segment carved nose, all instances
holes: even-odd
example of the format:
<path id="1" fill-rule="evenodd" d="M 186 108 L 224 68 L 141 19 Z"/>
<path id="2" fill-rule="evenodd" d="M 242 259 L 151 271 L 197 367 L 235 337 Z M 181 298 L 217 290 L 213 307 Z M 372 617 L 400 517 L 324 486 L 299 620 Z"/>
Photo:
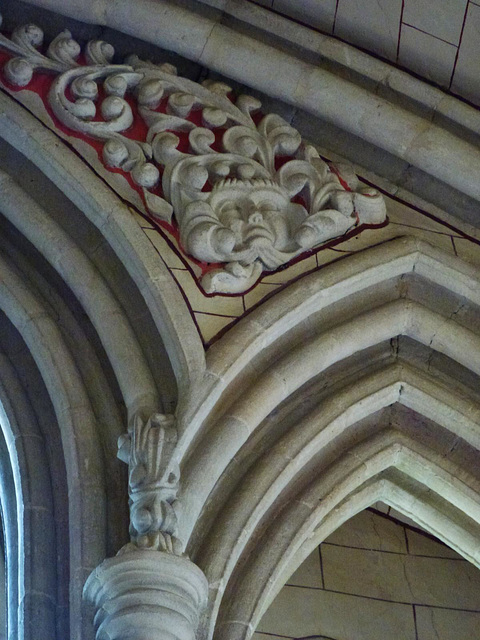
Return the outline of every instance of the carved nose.
<path id="1" fill-rule="evenodd" d="M 263 216 L 260 212 L 256 211 L 249 215 L 248 221 L 252 224 L 262 224 L 263 222 Z"/>

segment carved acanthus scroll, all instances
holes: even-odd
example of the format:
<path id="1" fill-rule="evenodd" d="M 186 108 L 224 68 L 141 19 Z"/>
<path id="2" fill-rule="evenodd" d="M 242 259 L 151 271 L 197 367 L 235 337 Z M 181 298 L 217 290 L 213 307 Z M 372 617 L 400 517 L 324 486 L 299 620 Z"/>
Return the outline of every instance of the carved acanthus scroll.
<path id="1" fill-rule="evenodd" d="M 177 465 L 172 462 L 172 456 L 177 440 L 174 415 L 155 414 L 145 421 L 140 415 L 135 416 L 132 429 L 126 434 L 120 437 L 118 445 L 118 457 L 129 465 L 130 531 L 132 543 L 141 548 L 158 550 L 180 555 L 182 551 L 182 544 L 176 536 L 177 530 L 177 514 L 178 506 L 177 495 L 180 472 Z"/>
<path id="2" fill-rule="evenodd" d="M 353 171 L 327 165 L 312 146 L 305 143 L 298 132 L 279 115 L 261 115 L 259 100 L 246 95 L 234 96 L 230 88 L 223 83 L 207 81 L 201 84 L 179 77 L 171 65 L 155 65 L 131 55 L 123 65 L 111 64 L 114 49 L 104 42 L 89 42 L 85 52 L 86 65 L 79 65 L 80 47 L 66 30 L 52 42 L 45 55 L 37 52 L 42 40 L 41 30 L 30 25 L 13 33 L 11 40 L 1 37 L 0 46 L 15 54 L 4 67 L 9 81 L 20 86 L 28 84 L 35 69 L 40 68 L 57 75 L 51 86 L 48 98 L 51 108 L 63 126 L 103 142 L 103 160 L 107 166 L 125 171 L 140 191 L 150 214 L 163 221 L 176 221 L 184 251 L 203 263 L 222 263 L 203 277 L 202 284 L 206 292 L 240 293 L 251 287 L 264 270 L 274 270 L 305 252 L 343 234 L 362 224 L 374 225 L 384 223 L 386 213 L 384 198 L 374 189 L 360 189 Z M 133 138 L 129 129 L 139 116 L 148 129 L 144 139 Z"/>

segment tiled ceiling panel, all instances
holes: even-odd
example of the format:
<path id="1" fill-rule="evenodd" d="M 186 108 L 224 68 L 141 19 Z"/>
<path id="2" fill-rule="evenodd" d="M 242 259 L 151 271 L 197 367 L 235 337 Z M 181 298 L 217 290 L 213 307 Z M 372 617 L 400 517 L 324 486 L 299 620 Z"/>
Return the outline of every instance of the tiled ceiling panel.
<path id="1" fill-rule="evenodd" d="M 375 53 L 389 60 L 395 60 L 397 53 L 400 20 L 402 9 L 402 0 L 341 0 L 337 5 L 337 12 L 334 32 L 338 37 Z"/>
<path id="2" fill-rule="evenodd" d="M 251 0 L 254 2 L 323 32 L 332 35 L 402 67 L 480 107 L 480 0 Z"/>
<path id="3" fill-rule="evenodd" d="M 452 83 L 452 90 L 468 99 L 478 105 L 480 104 L 480 4 L 469 3 L 468 10 L 464 26 L 462 40 L 459 52 Z"/>
<path id="4" fill-rule="evenodd" d="M 458 45 L 461 35 L 465 12 L 469 0 L 404 0 L 404 4 L 403 23 L 409 25 L 413 26 L 420 30 L 451 43 L 451 44 Z"/>
<path id="5" fill-rule="evenodd" d="M 398 63 L 428 80 L 444 87 L 449 86 L 455 64 L 457 52 L 457 47 L 449 43 L 407 25 L 403 25 L 399 49 Z"/>

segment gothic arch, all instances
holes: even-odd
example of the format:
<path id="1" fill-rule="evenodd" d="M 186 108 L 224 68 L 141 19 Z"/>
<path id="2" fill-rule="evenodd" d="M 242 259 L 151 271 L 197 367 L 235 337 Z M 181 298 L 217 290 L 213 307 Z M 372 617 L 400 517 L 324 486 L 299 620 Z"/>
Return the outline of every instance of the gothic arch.
<path id="1" fill-rule="evenodd" d="M 36 624 L 40 624 L 54 637 L 56 632 L 55 605 L 65 606 L 68 594 L 60 587 L 57 591 L 57 571 L 54 565 L 46 561 L 51 550 L 56 549 L 62 557 L 65 551 L 60 528 L 56 527 L 54 519 L 54 499 L 56 503 L 57 514 L 62 512 L 62 495 L 54 495 L 52 483 L 61 481 L 64 476 L 62 461 L 54 451 L 50 457 L 56 460 L 56 478 L 51 478 L 50 464 L 37 417 L 15 369 L 7 354 L 1 351 L 0 420 L 2 429 L 1 446 L 1 479 L 0 483 L 3 531 L 5 546 L 6 574 L 10 584 L 7 594 L 8 629 L 18 629 L 20 616 L 23 627 L 19 632 L 19 637 L 29 634 Z M 36 552 L 32 554 L 31 539 L 43 540 Z M 30 478 L 26 477 L 25 469 L 35 470 Z M 11 580 L 10 576 L 18 576 L 18 580 Z M 1 327 L 5 332 L 5 322 Z M 56 427 L 52 424 L 52 434 Z"/>
<path id="2" fill-rule="evenodd" d="M 225 604 L 215 625 L 214 638 L 247 638 L 256 627 L 266 609 L 292 572 L 316 546 L 345 521 L 379 500 L 384 501 L 418 522 L 426 529 L 460 552 L 468 559 L 478 566 L 478 521 L 464 515 L 457 505 L 463 501 L 463 487 L 450 488 L 450 500 L 440 497 L 425 477 L 425 469 L 439 474 L 446 486 L 453 481 L 460 468 L 448 470 L 432 461 L 433 455 L 424 456 L 418 453 L 414 444 L 403 441 L 396 433 L 387 432 L 351 451 L 351 465 L 347 466 L 343 457 L 324 477 L 312 482 L 305 494 L 294 497 L 290 505 L 266 531 L 263 545 L 257 548 L 252 544 L 242 566 L 225 595 Z M 474 483 L 473 492 L 478 492 L 478 476 Z"/>
<path id="3" fill-rule="evenodd" d="M 151 246 L 137 230 L 127 208 L 76 155 L 17 104 L 3 94 L 0 133 L 3 160 L 0 173 L 2 239 L 0 292 L 2 369 L 2 426 L 7 443 L 2 449 L 2 496 L 6 535 L 10 634 L 18 638 L 89 637 L 90 615 L 82 603 L 82 587 L 91 570 L 126 541 L 128 524 L 127 480 L 121 463 L 116 460 L 117 442 L 134 416 L 175 409 L 179 389 L 192 384 L 204 365 L 204 352 L 178 289 Z"/>
<path id="4" fill-rule="evenodd" d="M 184 478 L 185 499 L 188 505 L 188 486 L 195 486 L 195 507 L 186 511 L 194 523 L 202 504 L 199 494 L 205 482 L 204 501 L 229 462 L 271 412 L 304 385 L 342 361 L 340 375 L 347 375 L 349 358 L 402 334 L 446 356 L 472 372 L 478 373 L 478 361 L 474 355 L 480 346 L 475 331 L 475 322 L 458 324 L 450 315 L 469 303 L 476 307 L 478 293 L 476 269 L 421 243 L 400 239 L 389 245 L 383 245 L 336 263 L 292 285 L 284 292 L 266 303 L 240 323 L 208 352 L 207 369 L 210 375 L 204 382 L 204 392 L 193 397 L 190 412 L 186 413 L 190 427 L 179 447 L 189 438 L 194 444 L 184 456 L 188 463 Z M 198 466 L 195 454 L 195 437 L 199 443 Z M 223 392 L 221 410 L 214 406 Z M 226 430 L 229 435 L 227 444 L 221 437 Z M 419 296 L 423 296 L 428 306 L 419 302 Z M 330 288 L 323 285 L 329 280 L 334 282 Z M 228 393 L 228 382 L 235 389 Z M 370 267 L 362 269 L 362 262 Z M 402 252 L 396 257 L 396 249 Z"/>
<path id="5" fill-rule="evenodd" d="M 478 427 L 479 399 L 475 387 L 478 374 L 477 270 L 416 240 L 400 239 L 387 246 L 369 249 L 297 282 L 244 320 L 212 348 L 207 357 L 207 370 L 217 374 L 199 403 L 199 414 L 190 413 L 190 424 L 198 429 L 183 472 L 184 531 L 194 524 L 187 548 L 210 582 L 210 600 L 204 637 L 248 638 L 281 585 L 322 538 L 315 530 L 331 532 L 342 522 L 378 500 L 394 505 L 476 564 L 475 541 L 478 535 L 479 484 L 475 461 L 480 444 Z M 351 467 L 347 490 L 339 501 L 334 496 L 344 468 Z M 313 504 L 325 505 L 314 515 Z M 363 496 L 360 507 L 355 501 L 356 494 Z M 300 547 L 305 553 L 292 560 Z M 338 510 L 345 516 L 337 521 Z M 397 434 L 395 423 L 404 434 Z"/>
<path id="6" fill-rule="evenodd" d="M 379 425 L 382 419 L 375 410 L 375 423 L 368 428 L 374 433 L 349 449 L 348 438 L 339 436 L 336 443 L 328 442 L 328 429 L 318 425 L 317 450 L 311 445 L 311 458 L 299 460 L 303 451 L 284 463 L 292 468 L 289 482 L 282 482 L 282 467 L 278 460 L 290 449 L 282 441 L 263 457 L 253 473 L 243 476 L 242 484 L 215 523 L 204 549 L 195 557 L 212 584 L 211 623 L 215 638 L 246 638 L 256 627 L 266 609 L 286 580 L 312 550 L 340 525 L 355 514 L 380 500 L 402 512 L 478 566 L 479 514 L 478 510 L 479 478 L 475 463 L 477 449 L 465 447 L 458 454 L 458 462 L 445 459 L 445 452 L 459 446 L 457 436 L 447 437 L 436 424 L 430 436 L 430 442 L 442 443 L 441 452 L 416 441 L 417 434 L 406 435 L 390 427 L 392 421 L 413 420 L 411 411 L 404 416 L 390 412 L 387 426 Z M 359 420 L 350 426 L 343 416 L 339 416 L 337 424 L 361 437 L 360 426 L 365 410 L 361 407 Z M 254 499 L 258 501 L 257 513 L 251 512 Z M 382 405 L 386 397 L 371 395 Z M 465 470 L 465 462 L 469 457 L 471 465 Z M 422 423 L 417 414 L 417 429 Z M 301 434 L 303 424 L 296 426 Z M 205 630 L 205 638 L 213 633 Z M 351 432 L 350 443 L 356 439 Z M 332 458 L 332 448 L 338 453 Z M 219 618 L 214 617 L 219 606 Z"/>
<path id="7" fill-rule="evenodd" d="M 286 352 L 292 338 L 298 339 L 301 334 L 310 335 L 311 329 L 307 324 L 315 322 L 317 316 L 340 302 L 345 301 L 347 317 L 352 319 L 359 314 L 358 296 L 383 286 L 390 290 L 394 298 L 403 298 L 397 281 L 413 275 L 450 292 L 459 299 L 466 298 L 476 305 L 480 302 L 476 286 L 478 274 L 475 268 L 415 238 L 406 236 L 356 254 L 325 267 L 322 271 L 303 278 L 245 318 L 224 337 L 211 347 L 207 354 L 207 375 L 203 384 L 186 399 L 183 420 L 190 425 L 179 445 L 180 455 L 184 456 L 205 421 L 205 415 L 215 411 L 215 404 L 223 394 L 229 394 L 230 384 L 238 395 L 246 385 L 255 360 L 262 362 L 267 353 L 275 352 L 271 359 L 277 361 L 280 354 Z M 349 295 L 353 299 L 354 311 L 348 311 Z M 389 322 L 386 317 L 378 322 L 377 326 L 384 326 Z M 393 321 L 399 324 L 403 321 L 392 312 Z M 401 316 L 406 324 L 407 317 Z M 380 306 L 374 302 L 371 307 Z"/>
<path id="8" fill-rule="evenodd" d="M 167 638 L 195 640 L 201 611 L 200 637 L 204 640 L 247 640 L 283 582 L 315 545 L 353 515 L 380 499 L 409 516 L 479 566 L 480 478 L 476 463 L 480 447 L 480 398 L 479 269 L 456 255 L 450 254 L 415 237 L 378 236 L 380 243 L 301 275 L 250 311 L 242 297 L 243 311 L 210 346 L 199 337 L 187 297 L 138 227 L 122 191 L 105 178 L 111 168 L 124 172 L 123 157 L 106 169 L 84 139 L 75 146 L 56 120 L 34 92 L 17 101 L 8 85 L 0 94 L 0 415 L 5 442 L 0 437 L 0 486 L 6 533 L 8 573 L 20 576 L 9 592 L 10 627 L 18 640 L 65 638 L 80 640 Z M 439 235 L 473 221 L 478 203 L 477 115 L 433 87 L 421 98 L 425 83 L 364 57 L 347 46 L 313 38 L 299 46 L 275 19 L 268 41 L 259 37 L 263 9 L 244 11 L 240 4 L 206 1 L 194 5 L 146 0 L 135 7 L 139 19 L 132 23 L 129 0 L 109 6 L 93 0 L 82 8 L 82 18 L 157 42 L 267 94 L 267 102 L 279 97 L 320 139 L 329 124 L 347 135 L 349 148 L 370 154 L 368 169 L 385 163 L 398 184 L 385 186 L 392 197 L 410 176 L 426 183 L 414 192 L 452 200 Z M 137 92 L 111 68 L 110 105 L 138 97 L 141 75 L 150 118 L 177 107 L 173 131 L 200 130 L 196 153 L 181 187 L 199 194 L 206 184 L 198 157 L 210 168 L 216 129 L 224 126 L 222 110 L 190 98 L 218 93 L 229 108 L 229 87 L 213 80 L 213 90 L 190 79 L 174 81 L 171 67 L 140 62 L 120 66 Z M 356 196 L 383 201 L 378 191 L 363 194 L 341 179 L 286 120 L 269 115 L 274 132 L 297 145 L 289 161 L 275 167 L 277 142 L 263 169 L 264 185 L 290 161 L 311 171 L 317 164 L 333 179 L 317 188 L 335 184 L 351 208 L 332 205 L 333 216 L 341 213 L 357 231 L 362 225 Z M 216 179 L 241 190 L 256 174 L 248 171 L 258 123 L 251 118 L 249 136 L 235 167 L 216 162 Z M 43 60 L 60 66 L 66 96 L 79 68 L 68 48 L 76 46 L 67 31 Z M 154 161 L 169 175 L 168 158 L 183 155 L 170 128 L 166 132 Z M 148 68 L 170 86 L 164 108 L 149 102 Z M 22 54 L 37 54 L 34 39 L 10 45 L 22 75 Z M 96 42 L 101 68 L 96 79 L 108 77 L 108 44 Z M 154 170 L 152 146 L 131 170 Z M 242 95 L 244 117 L 255 111 L 258 100 Z M 307 185 L 292 171 L 294 197 Z M 475 232 L 459 231 L 459 239 L 480 242 Z M 200 253 L 206 256 L 207 232 L 199 231 Z M 64 1 L 48 0 L 48 6 L 69 13 Z M 129 478 L 116 458 L 119 437 L 119 457 L 129 464 Z M 201 104 L 199 108 L 189 122 L 179 116 Z M 285 69 L 275 84 L 268 69 Z M 82 605 L 82 587 L 86 601 L 96 609 L 95 616 Z M 209 70 L 191 67 L 196 80 Z M 232 238 L 219 235 L 223 252 Z M 308 216 L 324 213 L 327 200 Z M 328 240 L 346 240 L 337 230 Z M 56 560 L 42 569 L 45 556 Z M 371 224 L 380 230 L 385 218 Z M 196 39 L 183 37 L 190 28 Z"/>
<path id="9" fill-rule="evenodd" d="M 0 123 L 0 137 L 23 156 L 36 166 L 46 182 L 44 186 L 50 182 L 98 229 L 102 243 L 109 247 L 135 284 L 155 323 L 156 327 L 169 351 L 169 355 L 179 384 L 186 384 L 202 372 L 204 356 L 195 331 L 189 324 L 189 317 L 184 310 L 184 302 L 166 269 L 138 229 L 127 206 L 111 191 L 77 155 L 21 107 L 17 105 L 8 96 L 1 94 L 2 117 Z M 43 241 L 36 236 L 36 229 L 25 215 L 23 231 L 27 238 L 35 239 L 37 244 Z M 90 246 L 90 255 L 84 239 L 81 248 L 91 260 L 93 253 Z M 64 250 L 62 259 L 74 261 L 76 256 L 68 257 L 68 252 Z M 77 238 L 73 235 L 70 242 L 82 242 L 81 235 Z M 82 272 L 82 264 L 78 264 L 77 280 Z M 91 313 L 96 307 L 92 298 L 90 308 Z M 81 296 L 81 291 L 77 281 L 76 293 Z M 17 168 L 22 162 L 17 159 L 13 166 Z M 44 250 L 52 250 L 44 240 Z M 67 227 L 67 233 L 76 234 L 73 229 Z M 25 130 L 29 132 L 28 139 L 24 135 Z M 76 269 L 70 268 L 70 277 Z M 59 225 L 66 227 L 64 219 Z M 5 155 L 12 155 L 6 148 Z M 17 190 L 15 198 L 20 197 Z"/>

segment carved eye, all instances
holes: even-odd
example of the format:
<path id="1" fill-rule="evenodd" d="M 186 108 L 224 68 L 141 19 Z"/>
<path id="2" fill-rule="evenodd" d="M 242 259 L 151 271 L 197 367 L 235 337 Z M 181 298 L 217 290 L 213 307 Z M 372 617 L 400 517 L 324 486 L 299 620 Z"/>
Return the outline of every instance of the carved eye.
<path id="1" fill-rule="evenodd" d="M 257 206 L 257 210 L 263 215 L 266 215 L 270 213 L 274 213 L 278 211 L 278 208 L 271 202 L 262 202 Z"/>
<path id="2" fill-rule="evenodd" d="M 242 209 L 239 205 L 232 201 L 228 201 L 222 206 L 221 213 L 222 218 L 226 221 L 233 219 L 237 219 L 241 218 L 242 213 Z"/>

